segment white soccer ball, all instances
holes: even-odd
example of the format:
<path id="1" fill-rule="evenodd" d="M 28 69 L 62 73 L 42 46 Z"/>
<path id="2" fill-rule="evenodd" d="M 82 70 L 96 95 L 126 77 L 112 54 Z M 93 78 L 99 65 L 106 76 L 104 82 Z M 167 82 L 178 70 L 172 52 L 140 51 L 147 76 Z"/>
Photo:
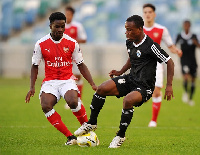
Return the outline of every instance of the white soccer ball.
<path id="1" fill-rule="evenodd" d="M 99 145 L 99 140 L 95 132 L 91 131 L 89 132 L 88 133 L 77 137 L 77 142 L 80 147 L 94 147 Z"/>

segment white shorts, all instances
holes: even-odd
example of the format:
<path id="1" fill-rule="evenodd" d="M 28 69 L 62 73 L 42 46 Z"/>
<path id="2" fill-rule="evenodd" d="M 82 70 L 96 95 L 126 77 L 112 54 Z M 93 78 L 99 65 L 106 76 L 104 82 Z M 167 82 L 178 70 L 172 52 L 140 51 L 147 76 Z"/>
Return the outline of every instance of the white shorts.
<path id="1" fill-rule="evenodd" d="M 76 63 L 74 61 L 72 62 L 73 66 L 72 70 L 74 75 L 81 75 L 81 74 Z"/>
<path id="2" fill-rule="evenodd" d="M 57 97 L 57 102 L 59 101 L 62 96 L 64 98 L 65 93 L 69 90 L 75 90 L 79 93 L 78 87 L 77 86 L 75 80 L 71 79 L 67 80 L 55 80 L 45 81 L 42 85 L 39 96 L 39 99 L 42 93 L 43 92 L 52 94 Z"/>
<path id="3" fill-rule="evenodd" d="M 161 88 L 163 87 L 163 72 L 164 70 L 163 63 L 161 63 L 157 62 L 156 76 L 156 79 L 155 86 Z"/>

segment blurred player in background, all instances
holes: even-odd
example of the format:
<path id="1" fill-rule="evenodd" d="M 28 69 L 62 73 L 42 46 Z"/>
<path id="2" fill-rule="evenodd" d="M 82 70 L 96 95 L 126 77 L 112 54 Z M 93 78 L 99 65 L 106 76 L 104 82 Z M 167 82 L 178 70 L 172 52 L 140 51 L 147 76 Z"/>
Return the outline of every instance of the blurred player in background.
<path id="1" fill-rule="evenodd" d="M 51 33 L 45 36 L 36 42 L 32 59 L 31 78 L 30 89 L 26 96 L 25 101 L 27 104 L 30 100 L 30 97 L 35 95 L 35 84 L 37 77 L 38 71 L 38 67 L 42 59 L 44 60 L 45 64 L 45 77 L 43 81 L 39 95 L 42 109 L 48 121 L 58 130 L 66 136 L 68 140 L 64 145 L 73 145 L 77 144 L 76 138 L 68 129 L 62 121 L 60 116 L 54 109 L 54 107 L 60 99 L 62 97 L 63 97 L 73 113 L 77 118 L 81 125 L 82 124 L 87 121 L 88 121 L 85 109 L 81 102 L 80 98 L 78 96 L 78 89 L 74 79 L 75 78 L 72 72 L 72 61 L 74 60 L 84 78 L 88 81 L 94 91 L 97 88 L 86 65 L 85 65 L 83 60 L 82 53 L 76 40 L 73 39 L 65 34 L 64 35 L 66 18 L 64 14 L 60 12 L 56 12 L 51 14 L 49 18 L 50 24 Z"/>
<path id="2" fill-rule="evenodd" d="M 182 98 L 183 102 L 186 103 L 187 103 L 192 106 L 195 104 L 193 100 L 192 101 L 195 90 L 195 80 L 197 73 L 197 64 L 195 55 L 195 51 L 196 47 L 200 47 L 200 45 L 198 42 L 197 36 L 190 31 L 191 23 L 189 20 L 185 20 L 183 23 L 183 31 L 179 34 L 177 36 L 176 40 L 176 44 L 179 43 L 183 52 L 183 54 L 180 60 L 181 60 L 181 64 L 183 77 L 183 82 L 184 92 Z M 190 79 L 191 77 L 191 83 L 190 92 L 188 89 L 188 82 Z"/>
<path id="3" fill-rule="evenodd" d="M 98 88 L 96 92 L 93 96 L 92 102 L 90 107 L 91 109 L 91 113 L 90 118 L 88 122 L 83 124 L 79 129 L 74 132 L 75 135 L 81 135 L 97 128 L 97 117 L 105 102 L 106 96 L 124 97 L 123 102 L 123 106 L 119 128 L 119 130 L 116 135 L 113 139 L 108 148 L 116 148 L 120 147 L 123 143 L 125 139 L 125 134 L 128 127 L 131 122 L 133 115 L 134 107 L 138 107 L 150 99 L 153 93 L 155 86 L 155 81 L 157 61 L 167 63 L 167 80 L 165 92 L 165 99 L 170 100 L 173 95 L 172 83 L 174 72 L 174 63 L 170 56 L 155 42 L 143 32 L 143 28 L 144 24 L 142 17 L 137 15 L 133 15 L 127 19 L 125 23 L 126 35 L 126 44 L 127 50 L 129 57 L 127 61 L 123 67 L 118 71 L 113 69 L 109 74 L 112 79 L 109 80 L 101 84 Z M 128 75 L 121 75 L 129 69 L 131 69 Z"/>
<path id="4" fill-rule="evenodd" d="M 154 5 L 148 3 L 143 5 L 143 9 L 144 27 L 144 33 L 146 34 L 157 43 L 160 44 L 162 40 L 163 41 L 171 52 L 177 54 L 180 58 L 182 54 L 182 51 L 176 47 L 173 43 L 170 35 L 166 27 L 163 26 L 156 23 L 155 22 L 156 15 L 155 11 L 156 9 Z M 152 103 L 153 101 L 152 108 L 152 118 L 148 126 L 151 127 L 156 127 L 157 125 L 157 120 L 158 114 L 160 110 L 162 98 L 162 94 L 161 89 L 163 86 L 163 64 L 162 64 L 158 62 L 157 65 L 156 75 L 156 79 L 155 88 L 152 97 Z"/>
<path id="5" fill-rule="evenodd" d="M 73 17 L 75 13 L 75 9 L 70 6 L 67 6 L 65 9 L 66 23 L 65 27 L 65 31 L 64 33 L 68 35 L 74 39 L 80 44 L 81 43 L 86 43 L 87 39 L 87 36 L 83 26 L 82 25 L 82 24 L 73 20 Z M 81 97 L 82 95 L 83 85 L 83 81 L 81 75 L 75 62 L 73 62 L 73 73 L 77 79 L 76 82 L 79 90 L 80 92 Z M 65 108 L 68 109 L 69 109 L 68 105 L 66 103 Z"/>

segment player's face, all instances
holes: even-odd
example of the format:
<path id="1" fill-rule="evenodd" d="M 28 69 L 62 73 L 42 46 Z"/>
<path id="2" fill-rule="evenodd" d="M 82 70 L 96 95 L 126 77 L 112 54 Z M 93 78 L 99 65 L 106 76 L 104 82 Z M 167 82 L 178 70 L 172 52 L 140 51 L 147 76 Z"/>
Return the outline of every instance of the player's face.
<path id="1" fill-rule="evenodd" d="M 146 22 L 150 22 L 154 21 L 154 20 L 156 16 L 155 12 L 154 11 L 151 7 L 145 7 L 143 10 L 143 17 Z"/>
<path id="2" fill-rule="evenodd" d="M 54 22 L 50 24 L 51 34 L 52 38 L 57 41 L 61 39 L 65 30 L 65 20 L 55 20 Z"/>
<path id="3" fill-rule="evenodd" d="M 141 28 L 137 28 L 134 23 L 135 22 L 126 22 L 125 25 L 126 32 L 125 32 L 127 40 L 128 39 L 133 40 L 133 42 L 138 43 L 141 41 L 142 40 L 140 40 L 142 35 L 143 29 Z"/>
<path id="4" fill-rule="evenodd" d="M 67 21 L 67 23 L 70 23 L 72 21 L 73 17 L 73 13 L 71 11 L 67 10 L 66 10 L 65 14 Z"/>
<path id="5" fill-rule="evenodd" d="M 184 22 L 183 27 L 186 32 L 188 32 L 190 29 L 190 23 L 188 22 Z"/>

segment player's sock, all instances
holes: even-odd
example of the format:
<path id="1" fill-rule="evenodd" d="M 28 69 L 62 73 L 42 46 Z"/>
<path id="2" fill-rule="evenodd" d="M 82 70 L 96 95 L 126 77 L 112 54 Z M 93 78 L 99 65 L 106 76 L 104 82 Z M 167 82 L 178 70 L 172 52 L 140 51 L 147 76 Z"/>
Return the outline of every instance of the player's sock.
<path id="1" fill-rule="evenodd" d="M 186 80 L 183 81 L 183 86 L 186 93 L 188 90 L 188 81 Z"/>
<path id="2" fill-rule="evenodd" d="M 78 103 L 78 105 L 76 109 L 71 109 L 71 110 L 76 117 L 82 126 L 83 123 L 88 121 L 86 112 L 85 107 L 81 104 L 81 100 L 79 100 Z"/>
<path id="3" fill-rule="evenodd" d="M 193 82 L 192 81 L 191 85 L 190 98 L 190 100 L 192 100 L 194 92 L 195 92 L 195 83 Z"/>
<path id="4" fill-rule="evenodd" d="M 91 111 L 90 118 L 88 122 L 88 123 L 93 125 L 97 124 L 97 118 L 99 113 L 103 106 L 105 102 L 106 96 L 101 96 L 96 93 L 93 95 L 93 97 L 92 102 L 90 106 Z"/>
<path id="5" fill-rule="evenodd" d="M 77 80 L 77 86 L 80 93 L 80 98 L 82 98 L 82 94 L 83 86 L 83 80 L 81 78 L 78 82 Z"/>
<path id="6" fill-rule="evenodd" d="M 152 105 L 152 121 L 153 121 L 157 122 L 157 118 L 160 110 L 162 98 L 161 96 L 157 97 L 152 97 L 153 104 Z"/>
<path id="7" fill-rule="evenodd" d="M 45 115 L 50 123 L 58 130 L 62 133 L 67 137 L 72 135 L 72 134 L 65 125 L 62 121 L 60 116 L 53 108 L 52 110 L 46 113 Z"/>
<path id="8" fill-rule="evenodd" d="M 132 109 L 122 109 L 122 113 L 121 117 L 120 126 L 119 125 L 120 130 L 118 131 L 117 136 L 124 137 L 125 137 L 125 133 L 131 121 L 133 116 L 134 108 L 130 108 Z"/>

